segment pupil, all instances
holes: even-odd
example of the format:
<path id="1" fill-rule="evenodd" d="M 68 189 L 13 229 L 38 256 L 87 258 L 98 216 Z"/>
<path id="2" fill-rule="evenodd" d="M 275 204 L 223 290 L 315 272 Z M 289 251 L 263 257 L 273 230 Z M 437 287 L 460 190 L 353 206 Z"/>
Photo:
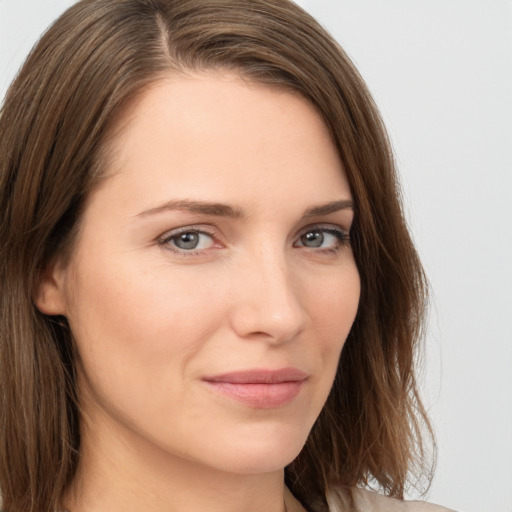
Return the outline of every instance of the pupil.
<path id="1" fill-rule="evenodd" d="M 175 243 L 179 248 L 184 249 L 193 249 L 197 247 L 199 239 L 198 233 L 183 233 L 177 238 Z"/>
<path id="2" fill-rule="evenodd" d="M 305 246 L 312 247 L 319 247 L 323 244 L 324 238 L 323 234 L 320 232 L 316 231 L 314 232 L 310 232 L 304 235 L 303 238 L 303 243 Z"/>

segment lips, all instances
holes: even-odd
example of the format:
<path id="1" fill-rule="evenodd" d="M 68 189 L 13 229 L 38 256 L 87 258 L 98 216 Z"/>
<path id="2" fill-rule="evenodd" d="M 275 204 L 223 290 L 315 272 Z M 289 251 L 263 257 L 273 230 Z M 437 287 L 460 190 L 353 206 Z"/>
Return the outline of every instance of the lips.
<path id="1" fill-rule="evenodd" d="M 266 409 L 282 407 L 291 402 L 300 392 L 308 377 L 306 373 L 295 368 L 283 368 L 276 370 L 263 370 L 259 369 L 233 372 L 206 377 L 201 380 L 212 390 L 221 395 L 239 402 L 249 407 Z"/>

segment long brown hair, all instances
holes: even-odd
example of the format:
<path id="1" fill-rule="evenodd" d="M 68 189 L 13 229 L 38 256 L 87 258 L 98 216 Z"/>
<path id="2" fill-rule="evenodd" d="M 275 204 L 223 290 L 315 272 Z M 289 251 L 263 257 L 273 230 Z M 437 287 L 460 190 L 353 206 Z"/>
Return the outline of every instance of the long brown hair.
<path id="1" fill-rule="evenodd" d="M 70 250 L 85 197 L 102 177 L 102 166 L 108 146 L 109 129 L 128 101 L 171 70 L 233 69 L 251 81 L 298 91 L 318 109 L 331 133 L 350 183 L 356 206 L 351 238 L 362 285 L 358 314 L 342 353 L 332 392 L 299 457 L 285 469 L 286 483 L 310 510 L 327 510 L 327 497 L 348 504 L 350 487 L 373 484 L 391 496 L 402 497 L 410 477 L 428 476 L 422 433 L 432 433 L 417 391 L 415 361 L 422 330 L 426 301 L 426 281 L 404 220 L 390 144 L 375 105 L 361 77 L 338 44 L 309 15 L 288 0 L 82 0 L 68 10 L 41 38 L 9 89 L 0 114 L 0 480 L 4 512 L 46 512 L 58 507 L 61 496 L 75 475 L 80 452 L 80 417 L 74 376 L 76 355 L 65 319 L 44 316 L 32 302 L 40 273 L 56 255 Z"/>

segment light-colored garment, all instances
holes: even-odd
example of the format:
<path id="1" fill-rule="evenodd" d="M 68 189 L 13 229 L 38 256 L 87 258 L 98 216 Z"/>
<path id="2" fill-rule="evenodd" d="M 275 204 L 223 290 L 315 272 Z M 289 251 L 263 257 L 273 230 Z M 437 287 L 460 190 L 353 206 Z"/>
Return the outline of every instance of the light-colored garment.
<path id="1" fill-rule="evenodd" d="M 402 501 L 375 493 L 367 490 L 357 489 L 353 493 L 357 507 L 362 512 L 456 512 L 451 509 L 436 505 L 420 501 Z"/>
<path id="2" fill-rule="evenodd" d="M 424 502 L 416 501 L 402 501 L 375 493 L 370 491 L 359 489 L 354 489 L 353 494 L 358 512 L 456 512 L 441 506 Z M 300 503 L 286 487 L 285 489 L 285 499 L 288 512 L 307 512 Z M 335 510 L 331 508 L 331 512 L 344 512 L 340 510 Z"/>

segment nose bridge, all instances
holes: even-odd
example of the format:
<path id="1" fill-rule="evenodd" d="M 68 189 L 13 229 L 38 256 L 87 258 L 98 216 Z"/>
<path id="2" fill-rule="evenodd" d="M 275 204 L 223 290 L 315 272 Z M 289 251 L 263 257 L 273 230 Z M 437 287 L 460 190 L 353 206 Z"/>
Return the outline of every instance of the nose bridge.
<path id="1" fill-rule="evenodd" d="M 292 268 L 283 248 L 277 245 L 273 246 L 267 244 L 262 248 L 248 252 L 245 256 L 239 283 L 239 291 L 233 313 L 233 326 L 239 335 L 245 337 L 256 334 L 277 341 L 285 341 L 292 338 L 302 330 L 306 317 L 306 313 L 301 302 L 298 285 L 293 278 Z"/>

